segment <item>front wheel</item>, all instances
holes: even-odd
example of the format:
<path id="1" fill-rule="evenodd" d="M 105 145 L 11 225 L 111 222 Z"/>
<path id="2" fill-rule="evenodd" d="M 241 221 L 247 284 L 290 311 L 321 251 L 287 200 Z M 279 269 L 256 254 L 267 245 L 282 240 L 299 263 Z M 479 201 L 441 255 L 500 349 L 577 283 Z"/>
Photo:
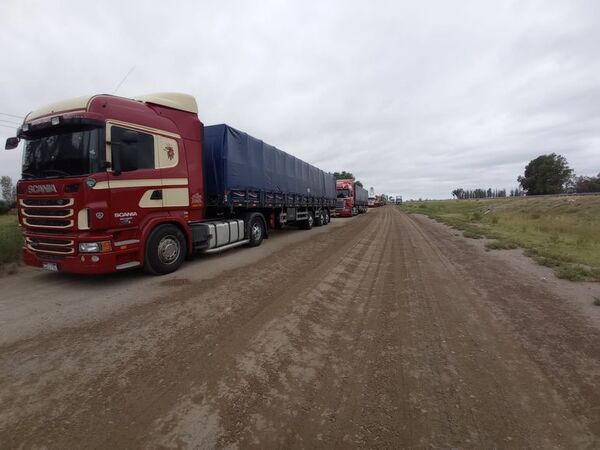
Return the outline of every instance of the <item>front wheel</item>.
<path id="1" fill-rule="evenodd" d="M 148 273 L 159 275 L 167 274 L 175 271 L 181 266 L 186 256 L 186 240 L 184 234 L 177 226 L 169 224 L 164 224 L 156 227 L 150 234 L 146 243 L 145 253 L 144 270 Z"/>

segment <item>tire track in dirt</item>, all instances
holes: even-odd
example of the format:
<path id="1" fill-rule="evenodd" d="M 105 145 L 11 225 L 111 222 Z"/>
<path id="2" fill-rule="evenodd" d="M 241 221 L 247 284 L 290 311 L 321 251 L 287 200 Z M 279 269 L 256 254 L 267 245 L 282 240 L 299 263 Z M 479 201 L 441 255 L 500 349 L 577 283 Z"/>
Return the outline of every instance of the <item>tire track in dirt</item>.
<path id="1" fill-rule="evenodd" d="M 493 312 L 494 321 L 501 324 L 506 335 L 513 336 L 521 352 L 525 352 L 529 360 L 537 365 L 544 379 L 552 384 L 553 388 L 581 423 L 587 425 L 597 439 L 600 434 L 600 368 L 598 364 L 600 357 L 600 331 L 588 323 L 579 311 L 574 310 L 571 305 L 546 288 L 545 283 L 538 278 L 524 274 L 503 263 L 491 260 L 485 253 L 476 251 L 454 236 L 445 227 L 433 225 L 427 218 L 411 217 L 414 226 L 435 242 L 445 242 L 438 250 L 444 259 L 454 261 L 457 279 L 464 280 L 476 289 L 480 296 L 472 304 L 486 307 Z"/>
<path id="2" fill-rule="evenodd" d="M 457 254 L 452 254 L 453 259 L 446 258 L 440 251 L 444 241 L 434 241 L 406 216 L 402 216 L 406 235 L 410 237 L 414 252 L 404 260 L 416 262 L 415 288 L 420 294 L 412 309 L 420 312 L 416 322 L 423 325 L 423 332 L 419 338 L 420 343 L 429 342 L 418 352 L 428 356 L 426 363 L 421 366 L 435 370 L 429 375 L 430 393 L 424 397 L 429 404 L 426 410 L 435 412 L 440 426 L 438 430 L 433 429 L 429 441 L 443 446 L 456 445 L 494 446 L 500 443 L 517 447 L 558 446 L 574 447 L 592 438 L 572 415 L 558 415 L 553 412 L 566 410 L 565 406 L 521 348 L 518 341 L 497 324 L 494 317 L 486 307 L 486 293 L 470 283 L 469 277 L 461 276 L 456 266 Z"/>
<path id="3" fill-rule="evenodd" d="M 218 368 L 224 359 L 231 359 L 231 355 L 218 356 L 216 352 L 229 341 L 236 342 L 242 340 L 239 330 L 245 326 L 251 330 L 253 322 L 268 319 L 289 298 L 308 285 L 324 267 L 335 266 L 335 262 L 353 243 L 349 237 L 361 234 L 367 222 L 358 220 L 335 233 L 337 248 L 330 248 L 330 240 L 319 235 L 314 241 L 295 245 L 259 266 L 250 267 L 239 275 L 225 273 L 222 280 L 215 279 L 196 285 L 192 283 L 171 296 L 129 311 L 101 324 L 81 330 L 73 329 L 25 341 L 2 349 L 0 360 L 13 370 L 14 376 L 0 381 L 3 404 L 7 405 L 0 430 L 0 439 L 7 443 L 14 439 L 32 439 L 27 442 L 65 442 L 73 445 L 85 438 L 105 444 L 122 439 L 126 442 L 134 442 L 147 436 L 138 430 L 176 403 L 181 391 L 188 392 L 191 384 L 182 374 L 197 371 L 200 379 L 208 378 L 215 363 Z M 211 362 L 210 368 L 193 361 L 197 357 Z M 53 408 L 39 399 L 41 392 L 53 403 Z M 23 355 L 31 355 L 32 365 L 22 364 Z M 297 273 L 307 267 L 313 267 L 297 277 Z"/>
<path id="4" fill-rule="evenodd" d="M 209 448 L 213 447 L 298 448 L 503 447 L 592 448 L 599 445 L 599 409 L 600 335 L 541 285 L 460 241 L 444 228 L 386 206 L 339 228 L 286 248 L 250 266 L 226 272 L 216 278 L 198 283 L 189 279 L 167 296 L 118 314 L 91 327 L 76 327 L 42 335 L 0 348 L 0 443 L 11 448 L 45 446 L 52 448 L 95 447 Z"/>

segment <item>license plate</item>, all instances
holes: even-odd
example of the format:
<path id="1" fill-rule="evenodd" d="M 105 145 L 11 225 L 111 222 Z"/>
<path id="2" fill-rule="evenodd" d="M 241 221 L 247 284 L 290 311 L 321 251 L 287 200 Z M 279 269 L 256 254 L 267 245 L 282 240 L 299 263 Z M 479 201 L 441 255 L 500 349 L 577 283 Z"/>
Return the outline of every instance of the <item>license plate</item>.
<path id="1" fill-rule="evenodd" d="M 46 262 L 44 263 L 43 264 L 43 269 L 44 269 L 52 271 L 58 271 L 58 267 L 56 263 L 50 263 Z"/>

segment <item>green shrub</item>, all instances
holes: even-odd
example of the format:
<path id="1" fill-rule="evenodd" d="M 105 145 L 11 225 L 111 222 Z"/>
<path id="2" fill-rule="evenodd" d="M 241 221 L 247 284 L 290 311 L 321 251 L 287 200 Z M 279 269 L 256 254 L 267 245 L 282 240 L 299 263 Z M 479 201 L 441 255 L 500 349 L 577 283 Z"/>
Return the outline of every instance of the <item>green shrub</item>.
<path id="1" fill-rule="evenodd" d="M 513 242 L 499 240 L 495 240 L 490 242 L 486 243 L 486 248 L 491 249 L 514 249 L 518 248 L 518 245 Z"/>

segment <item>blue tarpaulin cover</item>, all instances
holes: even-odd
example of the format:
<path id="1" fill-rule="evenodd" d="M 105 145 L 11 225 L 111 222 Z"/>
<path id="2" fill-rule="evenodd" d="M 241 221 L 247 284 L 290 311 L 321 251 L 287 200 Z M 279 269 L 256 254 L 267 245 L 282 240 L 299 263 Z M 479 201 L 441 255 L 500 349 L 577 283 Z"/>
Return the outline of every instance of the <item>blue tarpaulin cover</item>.
<path id="1" fill-rule="evenodd" d="M 204 172 L 206 195 L 213 198 L 222 196 L 225 192 L 236 191 L 260 191 L 273 193 L 292 194 L 335 200 L 336 196 L 335 177 L 295 157 L 225 124 L 204 127 L 203 156 Z"/>
<path id="2" fill-rule="evenodd" d="M 356 189 L 355 197 L 356 203 L 359 205 L 367 205 L 368 203 L 368 191 L 365 189 L 355 184 L 355 191 Z"/>

